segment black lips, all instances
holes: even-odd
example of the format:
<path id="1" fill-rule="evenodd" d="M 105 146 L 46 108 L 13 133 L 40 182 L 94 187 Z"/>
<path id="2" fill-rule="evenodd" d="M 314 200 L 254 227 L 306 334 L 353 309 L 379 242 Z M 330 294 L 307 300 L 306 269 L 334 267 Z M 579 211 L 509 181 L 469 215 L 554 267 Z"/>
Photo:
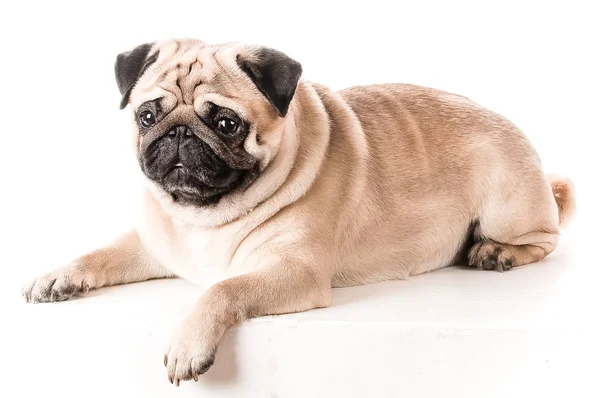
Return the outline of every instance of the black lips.
<path id="1" fill-rule="evenodd" d="M 140 156 L 139 161 L 142 169 L 147 177 L 161 185 L 178 202 L 206 205 L 216 202 L 226 193 L 238 187 L 247 171 L 232 169 L 215 153 L 209 145 L 195 135 L 188 126 L 175 126 L 162 136 L 153 142 Z"/>

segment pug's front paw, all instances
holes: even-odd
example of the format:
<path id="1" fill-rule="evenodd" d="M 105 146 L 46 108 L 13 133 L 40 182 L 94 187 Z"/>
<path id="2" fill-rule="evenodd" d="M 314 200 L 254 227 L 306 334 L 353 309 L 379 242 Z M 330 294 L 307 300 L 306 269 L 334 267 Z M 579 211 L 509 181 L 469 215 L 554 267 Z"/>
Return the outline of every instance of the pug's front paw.
<path id="1" fill-rule="evenodd" d="M 75 267 L 67 267 L 42 276 L 32 281 L 22 289 L 22 294 L 28 303 L 38 303 L 64 301 L 75 295 L 86 294 L 90 288 L 90 284 L 83 273 L 77 271 Z"/>
<path id="2" fill-rule="evenodd" d="M 165 351 L 164 364 L 167 368 L 169 381 L 177 386 L 183 381 L 193 379 L 198 382 L 198 376 L 204 373 L 213 365 L 214 361 L 216 348 L 214 343 L 202 333 L 202 328 L 199 321 L 185 322 L 176 329 L 170 344 Z"/>

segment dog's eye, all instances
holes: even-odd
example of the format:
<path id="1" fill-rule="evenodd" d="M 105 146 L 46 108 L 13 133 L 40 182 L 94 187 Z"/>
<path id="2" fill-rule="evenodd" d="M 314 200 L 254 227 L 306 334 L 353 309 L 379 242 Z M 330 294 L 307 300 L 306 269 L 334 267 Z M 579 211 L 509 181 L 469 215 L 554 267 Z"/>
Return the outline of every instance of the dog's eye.
<path id="1" fill-rule="evenodd" d="M 146 111 L 141 112 L 139 116 L 140 122 L 143 127 L 148 128 L 152 126 L 156 123 L 156 119 L 154 114 L 150 111 L 146 110 Z"/>
<path id="2" fill-rule="evenodd" d="M 231 119 L 226 117 L 223 117 L 217 120 L 217 130 L 225 134 L 233 134 L 237 131 L 238 127 L 238 123 Z"/>

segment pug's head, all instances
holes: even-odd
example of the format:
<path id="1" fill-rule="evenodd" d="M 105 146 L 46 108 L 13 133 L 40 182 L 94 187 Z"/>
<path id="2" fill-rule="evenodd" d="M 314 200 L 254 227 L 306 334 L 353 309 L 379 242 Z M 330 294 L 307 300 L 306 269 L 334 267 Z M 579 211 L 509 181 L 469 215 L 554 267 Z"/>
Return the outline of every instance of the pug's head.
<path id="1" fill-rule="evenodd" d="M 116 80 L 122 96 L 121 108 L 131 105 L 135 121 L 135 143 L 141 170 L 152 183 L 177 205 L 198 208 L 208 208 L 222 205 L 231 197 L 240 197 L 258 179 L 277 153 L 285 126 L 285 122 L 301 73 L 300 64 L 284 54 L 272 49 L 237 44 L 209 45 L 197 40 L 169 40 L 164 42 L 140 45 L 131 51 L 118 55 L 115 66 Z"/>

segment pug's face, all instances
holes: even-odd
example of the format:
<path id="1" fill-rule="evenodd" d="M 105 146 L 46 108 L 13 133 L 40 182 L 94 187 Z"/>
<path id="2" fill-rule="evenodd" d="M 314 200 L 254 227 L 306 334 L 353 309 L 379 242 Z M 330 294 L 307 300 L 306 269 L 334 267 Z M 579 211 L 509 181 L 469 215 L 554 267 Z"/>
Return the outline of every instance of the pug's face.
<path id="1" fill-rule="evenodd" d="M 132 51 L 118 55 L 115 67 L 117 82 L 122 95 L 121 109 L 129 103 L 132 107 L 135 121 L 135 141 L 140 167 L 145 176 L 176 203 L 183 206 L 210 207 L 227 200 L 228 196 L 242 193 L 256 181 L 278 151 L 285 119 L 301 73 L 300 64 L 281 53 L 271 49 L 233 44 L 211 46 L 196 40 L 170 40 L 165 42 L 140 45 Z"/>

